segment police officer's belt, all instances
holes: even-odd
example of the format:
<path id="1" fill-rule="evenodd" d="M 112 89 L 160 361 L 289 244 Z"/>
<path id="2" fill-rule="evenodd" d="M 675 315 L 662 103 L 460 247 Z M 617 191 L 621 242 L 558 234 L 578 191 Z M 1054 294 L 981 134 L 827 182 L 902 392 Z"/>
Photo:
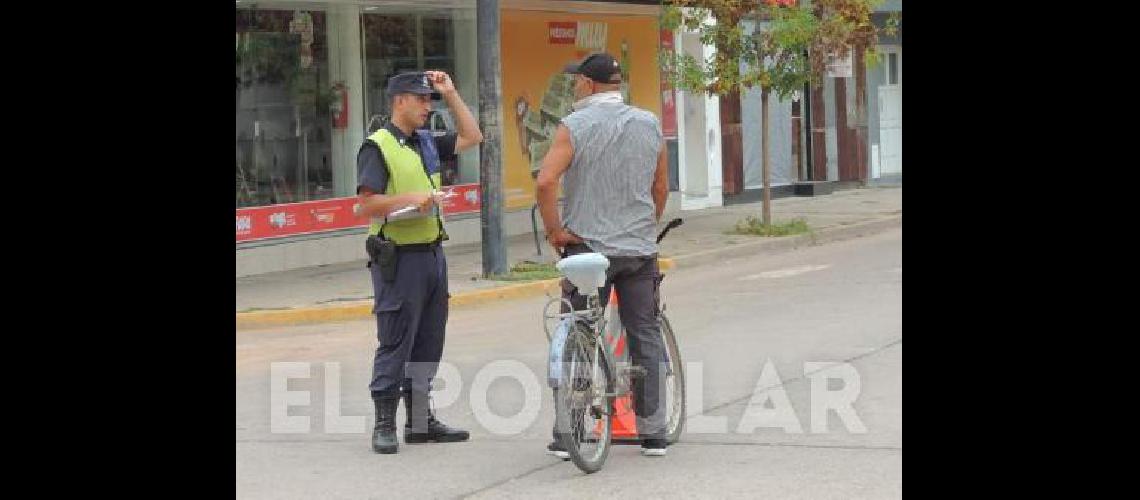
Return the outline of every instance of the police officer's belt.
<path id="1" fill-rule="evenodd" d="M 441 247 L 440 242 L 436 241 L 437 242 L 413 244 L 396 245 L 397 252 L 421 252 L 432 251 Z"/>

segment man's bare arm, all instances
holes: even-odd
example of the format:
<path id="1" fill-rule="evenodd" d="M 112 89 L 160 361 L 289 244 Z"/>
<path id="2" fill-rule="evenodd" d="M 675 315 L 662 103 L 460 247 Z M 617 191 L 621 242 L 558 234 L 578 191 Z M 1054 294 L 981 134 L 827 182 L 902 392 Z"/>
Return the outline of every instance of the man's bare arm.
<path id="1" fill-rule="evenodd" d="M 668 193 L 668 165 L 667 148 L 663 143 L 658 158 L 652 190 L 656 211 L 656 218 L 659 223 L 666 206 Z"/>

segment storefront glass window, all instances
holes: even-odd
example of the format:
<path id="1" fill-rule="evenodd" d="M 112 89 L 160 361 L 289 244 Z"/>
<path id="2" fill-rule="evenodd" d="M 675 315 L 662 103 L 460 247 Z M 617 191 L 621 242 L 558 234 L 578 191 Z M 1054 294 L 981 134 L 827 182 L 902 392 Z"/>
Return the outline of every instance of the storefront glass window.
<path id="1" fill-rule="evenodd" d="M 333 117 L 329 107 L 339 100 L 329 77 L 329 56 L 326 13 L 320 10 L 243 8 L 238 7 L 236 18 L 236 153 L 237 207 L 306 201 L 333 197 L 333 159 L 330 149 Z"/>
<path id="2" fill-rule="evenodd" d="M 362 26 L 365 60 L 365 101 L 368 133 L 373 132 L 388 122 L 390 115 L 390 98 L 385 91 L 388 78 L 401 72 L 431 70 L 445 71 L 450 74 L 461 96 L 473 113 L 477 113 L 476 59 L 474 50 L 475 26 L 473 12 L 469 9 L 442 9 L 417 11 L 413 12 L 367 8 L 363 14 Z M 445 159 L 442 168 L 443 185 L 478 182 L 478 149 Z M 427 126 L 438 134 L 456 130 L 454 120 L 445 102 L 432 102 L 435 110 Z"/>

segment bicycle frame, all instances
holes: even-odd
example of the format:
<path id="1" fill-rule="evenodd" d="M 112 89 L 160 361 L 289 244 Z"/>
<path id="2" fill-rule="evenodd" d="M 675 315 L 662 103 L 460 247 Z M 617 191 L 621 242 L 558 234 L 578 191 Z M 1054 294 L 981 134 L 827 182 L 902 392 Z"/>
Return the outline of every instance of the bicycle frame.
<path id="1" fill-rule="evenodd" d="M 587 295 L 587 305 L 585 309 L 575 310 L 570 302 L 563 298 L 553 298 L 547 305 L 547 310 L 552 304 L 566 305 L 569 312 L 552 315 L 543 313 L 546 320 L 557 318 L 559 323 L 569 318 L 576 322 L 582 321 L 589 325 L 595 348 L 594 364 L 591 368 L 591 375 L 596 377 L 598 368 L 597 364 L 599 359 L 604 359 L 614 376 L 616 384 L 614 392 L 603 394 L 608 397 L 619 397 L 629 394 L 631 390 L 630 375 L 630 367 L 617 365 L 615 359 L 618 355 L 617 348 L 625 341 L 626 331 L 621 327 L 620 318 L 611 305 L 618 303 L 618 296 L 615 288 L 611 286 L 609 290 L 610 295 L 603 307 L 600 297 L 596 295 Z M 683 221 L 678 218 L 670 221 L 656 239 L 659 244 L 671 229 L 681 225 Z M 666 305 L 658 287 L 657 294 L 659 319 L 663 317 Z M 552 340 L 548 323 L 544 322 L 548 342 Z M 601 349 L 602 341 L 606 343 L 607 349 Z M 670 366 L 668 356 L 666 351 L 666 366 Z"/>
<path id="2" fill-rule="evenodd" d="M 586 303 L 584 309 L 576 310 L 569 298 L 551 297 L 544 311 L 544 329 L 550 344 L 548 363 L 550 384 L 556 391 L 556 439 L 562 441 L 576 465 L 586 473 L 596 472 L 604 464 L 610 445 L 616 441 L 633 442 L 640 441 L 633 419 L 632 375 L 646 376 L 646 368 L 637 366 L 631 360 L 624 362 L 627 331 L 621 325 L 617 290 L 612 284 L 601 291 L 591 288 L 585 295 Z M 658 317 L 667 346 L 665 350 L 667 377 L 675 373 L 677 377 L 671 383 L 683 384 L 683 370 L 674 371 L 672 359 L 679 363 L 680 358 L 670 358 L 669 349 L 677 350 L 675 337 L 664 314 L 665 307 L 659 286 L 664 276 L 660 274 L 654 287 L 658 306 Z M 565 269 L 582 286 L 597 287 L 600 277 L 599 258 L 595 254 L 569 264 Z M 665 431 L 670 442 L 676 442 L 684 419 L 684 391 L 681 385 L 678 397 L 668 396 L 670 411 Z M 596 449 L 589 458 L 583 454 L 581 444 L 589 442 L 597 443 Z M 658 244 L 671 228 L 681 225 L 681 219 L 673 219 L 657 238 Z M 556 333 L 551 336 L 550 319 L 558 319 Z M 551 315 L 550 307 L 556 304 L 566 311 Z M 581 425 L 587 411 L 593 428 Z M 615 427 L 620 421 L 620 433 L 615 434 Z"/>
<path id="3" fill-rule="evenodd" d="M 589 331 L 594 343 L 595 354 L 593 358 L 594 364 L 591 368 L 591 374 L 596 378 L 599 368 L 597 360 L 601 359 L 608 364 L 612 371 L 615 367 L 612 356 L 608 349 L 600 349 L 605 341 L 606 326 L 610 323 L 608 314 L 609 308 L 600 304 L 600 299 L 596 296 L 587 296 L 587 308 L 579 310 L 573 310 L 572 304 L 566 299 L 556 298 L 548 302 L 547 308 L 554 304 L 566 304 L 571 311 L 565 313 L 549 314 L 544 315 L 546 319 L 557 319 L 559 323 L 570 320 L 576 323 L 589 325 Z M 544 322 L 548 341 L 553 341 L 547 322 Z M 622 393 L 608 393 L 604 396 L 620 396 Z"/>

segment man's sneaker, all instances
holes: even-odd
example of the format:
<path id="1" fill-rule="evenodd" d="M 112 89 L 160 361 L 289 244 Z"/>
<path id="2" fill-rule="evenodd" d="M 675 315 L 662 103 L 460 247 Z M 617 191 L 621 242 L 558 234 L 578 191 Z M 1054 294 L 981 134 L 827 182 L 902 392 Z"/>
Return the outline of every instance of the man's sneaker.
<path id="1" fill-rule="evenodd" d="M 564 460 L 570 460 L 570 455 L 561 444 L 559 441 L 554 441 L 547 445 L 547 454 L 549 454 Z"/>
<path id="2" fill-rule="evenodd" d="M 663 439 L 644 439 L 641 444 L 642 448 L 641 452 L 644 456 L 657 457 L 666 455 L 667 447 L 667 441 Z"/>

